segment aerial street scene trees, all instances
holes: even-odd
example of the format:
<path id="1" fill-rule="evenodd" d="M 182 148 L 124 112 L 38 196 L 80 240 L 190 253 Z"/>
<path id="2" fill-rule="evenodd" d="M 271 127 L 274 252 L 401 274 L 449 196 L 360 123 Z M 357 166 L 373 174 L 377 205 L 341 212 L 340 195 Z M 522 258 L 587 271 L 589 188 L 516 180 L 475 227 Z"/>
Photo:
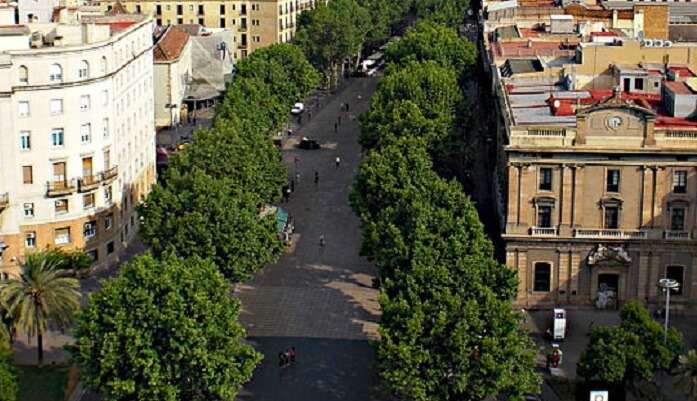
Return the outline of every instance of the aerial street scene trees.
<path id="1" fill-rule="evenodd" d="M 693 121 L 697 68 L 683 24 L 672 5 L 490 1 L 476 4 L 466 0 L 219 0 L 197 3 L 122 0 L 46 10 L 0 1 L 0 68 L 9 70 L 0 76 L 1 141 L 0 176 L 0 401 L 534 401 L 697 400 L 697 330 L 692 323 L 697 287 L 697 225 L 694 221 L 697 122 Z"/>

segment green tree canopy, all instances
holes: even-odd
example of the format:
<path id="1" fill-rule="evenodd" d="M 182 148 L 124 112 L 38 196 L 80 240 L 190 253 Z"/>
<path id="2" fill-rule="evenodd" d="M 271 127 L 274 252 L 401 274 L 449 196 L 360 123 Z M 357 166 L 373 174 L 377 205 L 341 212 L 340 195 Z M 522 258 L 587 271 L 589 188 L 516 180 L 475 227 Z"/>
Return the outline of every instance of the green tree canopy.
<path id="1" fill-rule="evenodd" d="M 512 312 L 510 303 L 499 299 L 487 288 L 476 294 L 476 300 L 470 294 L 462 295 L 439 286 L 426 299 L 407 291 L 395 297 L 387 298 L 383 293 L 380 300 L 383 311 L 382 323 L 380 328 L 381 340 L 378 346 L 378 358 L 381 375 L 387 387 L 401 399 L 420 401 L 454 400 L 459 401 L 477 401 L 499 394 L 505 394 L 515 399 L 523 394 L 536 392 L 540 381 L 533 368 L 535 351 L 530 339 L 519 327 L 519 318 Z M 428 265 L 422 265 L 423 270 L 432 270 Z M 444 272 L 431 271 L 437 275 Z"/>
<path id="2" fill-rule="evenodd" d="M 460 73 L 473 66 L 476 61 L 476 49 L 474 45 L 465 39 L 460 37 L 456 29 L 434 23 L 430 21 L 420 21 L 414 28 L 407 32 L 401 40 L 391 43 L 386 50 L 385 57 L 387 62 L 399 66 L 403 66 L 413 61 L 433 61 L 442 66 L 450 66 Z"/>
<path id="3" fill-rule="evenodd" d="M 91 295 L 88 305 L 80 314 L 75 332 L 75 345 L 70 349 L 74 362 L 81 368 L 81 376 L 87 385 L 99 391 L 107 401 L 177 401 L 181 400 L 200 401 L 216 400 L 233 401 L 241 385 L 249 380 L 261 357 L 252 347 L 244 343 L 244 330 L 238 322 L 239 301 L 229 295 L 230 287 L 213 263 L 197 258 L 183 260 L 167 254 L 158 260 L 147 254 L 132 260 L 123 267 L 117 277 L 106 281 L 100 291 Z"/>
<path id="4" fill-rule="evenodd" d="M 660 370 L 667 370 L 682 350 L 682 335 L 676 330 L 670 328 L 666 342 L 662 326 L 652 319 L 647 309 L 638 301 L 630 301 L 622 308 L 620 315 L 622 322 L 618 327 L 596 327 L 591 333 L 590 343 L 584 351 L 578 364 L 578 374 L 586 380 L 598 381 L 613 384 L 631 385 L 641 381 L 653 380 L 656 373 Z"/>
<path id="5" fill-rule="evenodd" d="M 17 373 L 15 369 L 9 344 L 5 339 L 0 339 L 0 401 L 16 401 L 18 389 L 17 378 Z"/>
<path id="6" fill-rule="evenodd" d="M 295 41 L 303 50 L 309 61 L 322 72 L 330 85 L 337 74 L 337 68 L 344 60 L 354 57 L 358 57 L 369 31 L 371 18 L 369 12 L 358 4 L 355 0 L 333 0 L 326 5 L 322 2 L 318 2 L 317 7 L 305 13 L 304 17 L 298 20 L 299 25 L 295 37 Z"/>
<path id="7" fill-rule="evenodd" d="M 140 206 L 139 212 L 143 219 L 139 235 L 157 256 L 170 252 L 182 257 L 198 256 L 212 259 L 226 278 L 235 281 L 241 281 L 277 257 L 282 249 L 282 244 L 278 238 L 274 216 L 260 217 L 260 210 L 263 205 L 259 197 L 251 193 L 235 191 L 223 180 L 214 179 L 197 169 L 179 175 L 175 173 L 168 174 L 167 186 L 156 185 L 144 204 Z"/>
<path id="8" fill-rule="evenodd" d="M 281 188 L 287 181 L 287 171 L 281 160 L 281 154 L 273 144 L 267 132 L 251 131 L 244 131 L 238 119 L 219 121 L 213 129 L 198 130 L 195 134 L 193 143 L 171 159 L 165 178 L 167 184 L 169 175 L 180 175 L 197 169 L 203 171 L 212 178 L 223 180 L 234 192 L 255 194 L 259 196 L 262 202 L 269 203 L 277 202 L 281 195 Z"/>
<path id="9" fill-rule="evenodd" d="M 214 122 L 216 126 L 223 120 L 240 120 L 241 126 L 245 131 L 257 131 L 267 134 L 277 131 L 286 120 L 289 112 L 287 105 L 287 99 L 282 99 L 278 94 L 273 92 L 271 87 L 260 78 L 236 78 L 227 88 L 224 99 L 217 105 Z"/>
<path id="10" fill-rule="evenodd" d="M 470 8 L 470 0 L 418 0 L 414 2 L 417 16 L 420 19 L 429 20 L 452 27 L 457 27 L 462 24 Z"/>
<path id="11" fill-rule="evenodd" d="M 412 62 L 397 70 L 391 72 L 381 80 L 377 90 L 372 97 L 369 111 L 361 117 L 361 136 L 359 141 L 363 147 L 370 148 L 376 145 L 380 139 L 379 135 L 387 130 L 392 130 L 391 125 L 395 119 L 410 119 L 428 127 L 425 131 L 434 133 L 432 139 L 447 137 L 453 128 L 459 106 L 463 99 L 462 93 L 458 85 L 457 73 L 451 68 L 438 66 L 434 61 L 420 63 Z M 417 107 L 401 105 L 405 101 L 411 101 Z M 427 123 L 423 118 L 432 121 Z"/>
<path id="12" fill-rule="evenodd" d="M 697 400 L 697 353 L 694 349 L 689 351 L 686 355 L 681 355 L 679 358 L 679 364 L 674 373 L 676 387 L 682 390 L 687 396 L 689 401 L 693 401 Z"/>
<path id="13" fill-rule="evenodd" d="M 283 101 L 288 108 L 294 103 L 300 100 L 319 84 L 320 78 L 319 74 L 306 59 L 301 49 L 295 45 L 286 43 L 272 45 L 255 51 L 247 58 L 238 62 L 236 66 L 236 79 L 245 78 L 257 78 L 263 81 L 277 97 Z"/>
<path id="14" fill-rule="evenodd" d="M 26 255 L 24 261 L 20 263 L 21 273 L 19 277 L 13 277 L 7 282 L 0 285 L 0 298 L 5 306 L 15 326 L 30 337 L 37 336 L 37 350 L 39 366 L 43 363 L 43 336 L 50 328 L 65 329 L 72 323 L 75 312 L 79 309 L 81 295 L 79 291 L 79 282 L 75 279 L 67 276 L 70 272 L 61 268 L 61 260 L 47 252 L 35 252 Z"/>

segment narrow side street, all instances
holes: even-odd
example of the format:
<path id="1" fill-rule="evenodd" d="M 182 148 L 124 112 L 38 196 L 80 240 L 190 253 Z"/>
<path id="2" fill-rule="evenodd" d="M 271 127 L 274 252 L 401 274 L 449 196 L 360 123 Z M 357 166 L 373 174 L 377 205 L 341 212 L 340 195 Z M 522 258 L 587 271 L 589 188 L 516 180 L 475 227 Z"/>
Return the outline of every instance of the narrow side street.
<path id="1" fill-rule="evenodd" d="M 359 131 L 358 115 L 367 110 L 377 79 L 350 79 L 346 87 L 322 102 L 323 106 L 317 109 L 313 101 L 308 101 L 309 110 L 302 115 L 302 124 L 284 146 L 283 156 L 291 177 L 297 173 L 301 176 L 288 203 L 282 204 L 294 218 L 296 229 L 292 246 L 279 262 L 266 268 L 252 281 L 238 285 L 236 292 L 244 303 L 241 318 L 250 340 L 266 357 L 240 395 L 238 399 L 253 401 L 363 401 L 379 399 L 373 350 L 368 341 L 376 338 L 379 315 L 378 292 L 370 286 L 374 268 L 359 255 L 360 242 L 359 221 L 352 211 L 348 199 L 354 173 L 361 158 L 361 149 L 357 142 Z M 297 363 L 284 368 L 278 367 L 278 354 L 292 346 L 297 348 Z M 301 150 L 294 145 L 304 136 L 318 140 L 322 147 L 318 150 Z M 349 102 L 349 112 L 341 111 L 341 105 Z M 336 134 L 333 128 L 340 115 L 341 121 Z M 325 247 L 320 247 L 320 238 L 323 234 L 326 242 Z M 319 175 L 319 183 L 314 183 L 315 170 Z"/>

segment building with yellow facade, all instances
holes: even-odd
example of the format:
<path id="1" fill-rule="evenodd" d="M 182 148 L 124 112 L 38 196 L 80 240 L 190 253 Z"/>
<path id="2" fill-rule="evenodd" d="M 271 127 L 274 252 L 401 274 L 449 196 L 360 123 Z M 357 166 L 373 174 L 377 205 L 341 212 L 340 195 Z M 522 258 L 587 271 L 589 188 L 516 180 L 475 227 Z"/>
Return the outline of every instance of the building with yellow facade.
<path id="1" fill-rule="evenodd" d="M 176 1 L 148 0 L 122 0 L 118 2 L 130 12 L 148 15 L 152 15 L 158 25 L 167 25 L 198 24 L 205 27 L 218 28 L 226 28 L 235 31 L 236 58 L 244 58 L 255 50 L 277 43 L 284 43 L 289 41 L 294 37 L 298 15 L 303 11 L 314 7 L 317 0 L 258 0 L 252 1 L 230 0 Z M 117 2 L 104 2 L 100 4 L 106 8 L 114 7 Z"/>

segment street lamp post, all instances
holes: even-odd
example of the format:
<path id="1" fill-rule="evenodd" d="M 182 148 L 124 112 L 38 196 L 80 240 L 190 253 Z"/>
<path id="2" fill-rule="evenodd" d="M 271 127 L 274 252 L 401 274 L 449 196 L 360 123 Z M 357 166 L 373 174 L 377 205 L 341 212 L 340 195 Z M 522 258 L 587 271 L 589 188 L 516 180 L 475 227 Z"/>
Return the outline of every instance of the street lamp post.
<path id="1" fill-rule="evenodd" d="M 668 278 L 664 278 L 659 280 L 658 285 L 666 294 L 665 318 L 664 325 L 664 341 L 667 341 L 667 337 L 669 324 L 669 315 L 670 299 L 670 295 L 671 291 L 677 291 L 680 285 L 676 280 Z"/>

